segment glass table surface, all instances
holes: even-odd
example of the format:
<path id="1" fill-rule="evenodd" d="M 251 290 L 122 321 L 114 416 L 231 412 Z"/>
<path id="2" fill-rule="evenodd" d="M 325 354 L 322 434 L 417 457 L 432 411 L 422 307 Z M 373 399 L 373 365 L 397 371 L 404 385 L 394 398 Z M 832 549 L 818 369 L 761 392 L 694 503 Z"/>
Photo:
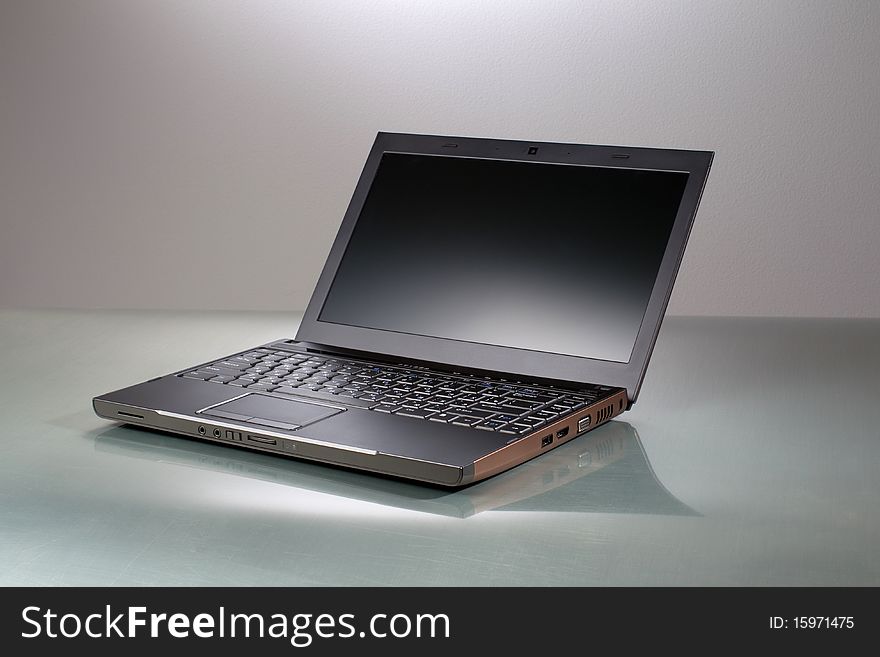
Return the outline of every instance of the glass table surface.
<path id="1" fill-rule="evenodd" d="M 730 586 L 879 585 L 880 571 L 880 320 L 666 318 L 637 405 L 617 419 L 507 473 L 463 489 L 449 490 L 243 450 L 115 424 L 93 415 L 91 397 L 294 333 L 298 314 L 7 310 L 0 313 L 2 456 L 0 463 L 0 585 L 578 585 L 601 586 L 713 585 Z"/>

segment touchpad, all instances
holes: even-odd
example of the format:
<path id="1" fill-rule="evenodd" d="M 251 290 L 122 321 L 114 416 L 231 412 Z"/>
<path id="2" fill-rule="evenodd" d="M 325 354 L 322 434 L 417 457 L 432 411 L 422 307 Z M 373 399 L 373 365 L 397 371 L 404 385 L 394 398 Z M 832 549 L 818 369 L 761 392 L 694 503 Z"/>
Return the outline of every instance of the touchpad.
<path id="1" fill-rule="evenodd" d="M 203 411 L 207 415 L 252 422 L 256 424 L 285 429 L 295 429 L 342 412 L 342 409 L 301 401 L 286 400 L 259 394 L 249 394 L 245 396 Z"/>

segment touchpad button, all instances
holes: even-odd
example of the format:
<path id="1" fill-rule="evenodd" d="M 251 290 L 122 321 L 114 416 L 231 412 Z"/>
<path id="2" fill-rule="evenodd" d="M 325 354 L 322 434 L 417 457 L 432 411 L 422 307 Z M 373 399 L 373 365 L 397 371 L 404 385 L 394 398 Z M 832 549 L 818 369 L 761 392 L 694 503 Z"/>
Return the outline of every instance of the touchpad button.
<path id="1" fill-rule="evenodd" d="M 219 411 L 218 416 L 223 418 L 223 414 L 233 414 L 247 418 L 251 422 L 279 428 L 296 428 L 313 423 L 344 411 L 345 410 L 302 401 L 286 400 L 259 394 L 249 394 L 245 396 L 205 410 L 203 414 L 210 415 L 215 411 Z"/>

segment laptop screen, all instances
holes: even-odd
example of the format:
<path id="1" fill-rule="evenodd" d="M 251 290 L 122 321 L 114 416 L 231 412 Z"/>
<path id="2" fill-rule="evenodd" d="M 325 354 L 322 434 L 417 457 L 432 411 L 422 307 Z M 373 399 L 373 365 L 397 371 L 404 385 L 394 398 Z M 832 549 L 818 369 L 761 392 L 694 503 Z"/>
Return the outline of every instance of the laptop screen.
<path id="1" fill-rule="evenodd" d="M 686 172 L 647 170 L 396 153 L 385 153 L 317 321 L 367 328 L 628 363 L 657 275 L 688 177 Z"/>

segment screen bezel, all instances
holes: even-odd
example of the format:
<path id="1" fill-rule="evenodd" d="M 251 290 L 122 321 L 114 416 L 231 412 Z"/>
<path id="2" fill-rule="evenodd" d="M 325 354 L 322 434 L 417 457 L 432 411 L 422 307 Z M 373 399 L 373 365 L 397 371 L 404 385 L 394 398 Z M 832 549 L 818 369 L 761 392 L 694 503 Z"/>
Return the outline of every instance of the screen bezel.
<path id="1" fill-rule="evenodd" d="M 298 341 L 443 365 L 510 375 L 578 383 L 591 383 L 626 388 L 630 403 L 635 401 L 654 345 L 713 157 L 713 152 L 587 145 L 388 133 L 380 132 L 376 138 L 296 335 Z M 663 257 L 629 361 L 625 363 L 537 351 L 325 322 L 318 319 L 384 153 L 418 154 L 553 164 L 565 164 L 685 172 L 689 174 Z M 593 248 L 601 248 L 601 238 L 584 246 L 585 256 Z"/>

